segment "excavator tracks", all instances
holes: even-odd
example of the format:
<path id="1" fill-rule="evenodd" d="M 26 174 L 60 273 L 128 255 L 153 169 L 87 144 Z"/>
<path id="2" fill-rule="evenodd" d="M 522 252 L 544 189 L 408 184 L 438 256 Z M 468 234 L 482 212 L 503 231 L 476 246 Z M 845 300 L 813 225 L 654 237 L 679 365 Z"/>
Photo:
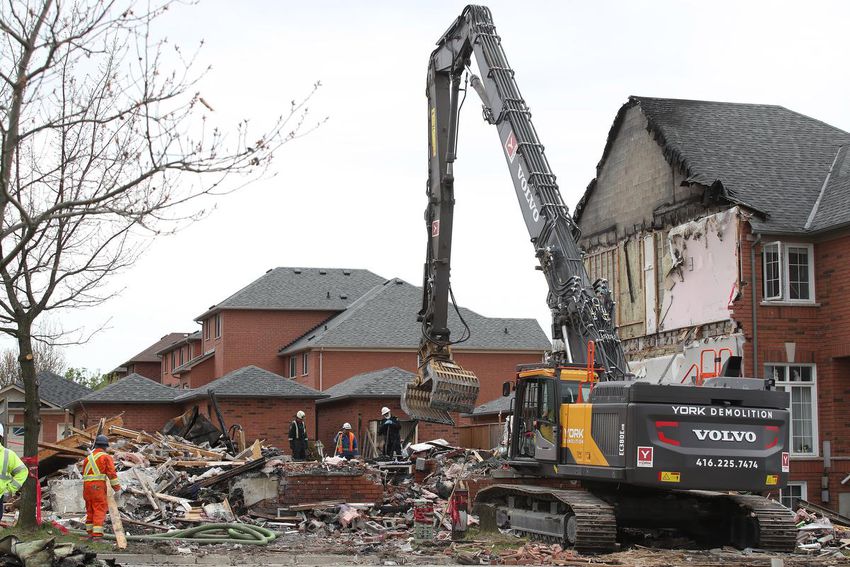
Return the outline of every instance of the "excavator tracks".
<path id="1" fill-rule="evenodd" d="M 749 520 L 749 529 L 745 528 L 745 534 L 756 541 L 741 542 L 741 547 L 754 547 L 765 550 L 781 552 L 793 552 L 796 546 L 796 540 L 797 530 L 793 520 L 793 516 L 788 509 L 776 502 L 759 496 L 749 495 L 729 495 L 728 497 L 742 508 Z"/>
<path id="2" fill-rule="evenodd" d="M 565 547 L 573 547 L 581 552 L 604 553 L 614 551 L 616 547 L 617 526 L 613 507 L 588 492 L 575 490 L 557 490 L 534 486 L 499 484 L 480 491 L 476 497 L 476 503 L 494 505 L 498 524 L 508 525 L 515 531 L 533 539 L 559 543 Z"/>

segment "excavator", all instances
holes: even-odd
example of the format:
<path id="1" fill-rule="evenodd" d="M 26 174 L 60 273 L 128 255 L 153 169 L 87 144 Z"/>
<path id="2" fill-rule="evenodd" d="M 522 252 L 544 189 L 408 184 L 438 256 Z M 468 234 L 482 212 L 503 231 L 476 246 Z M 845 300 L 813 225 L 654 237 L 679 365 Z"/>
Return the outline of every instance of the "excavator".
<path id="1" fill-rule="evenodd" d="M 452 425 L 453 414 L 473 411 L 479 390 L 478 377 L 455 362 L 451 347 L 469 337 L 468 326 L 457 340 L 451 336 L 447 319 L 453 307 L 462 323 L 449 278 L 453 220 L 454 180 L 459 112 L 469 86 L 481 97 L 484 119 L 496 129 L 534 251 L 549 288 L 547 300 L 552 316 L 553 348 L 542 363 L 518 366 L 516 379 L 503 385 L 503 395 L 515 393 L 507 468 L 494 471 L 495 484 L 477 492 L 475 506 L 483 525 L 497 526 L 585 551 L 604 552 L 616 549 L 618 534 L 673 528 L 708 545 L 730 545 L 782 551 L 794 550 L 796 531 L 790 510 L 759 494 L 785 487 L 789 474 L 789 394 L 775 390 L 771 381 L 741 377 L 741 357 L 728 357 L 718 375 L 695 384 L 672 384 L 631 375 L 614 323 L 614 301 L 606 280 L 591 281 L 582 261 L 578 228 L 565 205 L 487 7 L 468 5 L 440 39 L 430 57 L 427 78 L 428 117 L 427 248 L 424 274 L 418 373 L 402 395 L 402 409 L 414 419 Z M 480 74 L 469 69 L 473 55 Z"/>

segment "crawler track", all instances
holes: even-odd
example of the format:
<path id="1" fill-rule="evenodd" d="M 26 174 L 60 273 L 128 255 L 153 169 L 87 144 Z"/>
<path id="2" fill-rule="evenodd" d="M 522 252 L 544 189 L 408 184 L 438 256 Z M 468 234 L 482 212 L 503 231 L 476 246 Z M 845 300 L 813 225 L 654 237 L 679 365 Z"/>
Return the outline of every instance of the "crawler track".
<path id="1" fill-rule="evenodd" d="M 729 495 L 728 497 L 742 508 L 744 512 L 755 525 L 754 541 L 746 542 L 746 547 L 754 547 L 772 551 L 793 552 L 796 546 L 796 540 L 797 530 L 789 510 L 776 502 L 762 497 L 750 495 Z"/>
<path id="2" fill-rule="evenodd" d="M 501 484 L 490 487 L 479 492 L 475 502 L 491 504 L 508 509 L 507 499 L 512 496 L 524 503 L 523 512 L 539 515 L 543 525 L 537 528 L 526 525 L 511 525 L 512 529 L 535 539 L 559 543 L 566 547 L 573 547 L 579 551 L 601 553 L 614 551 L 616 547 L 617 526 L 613 507 L 604 501 L 585 491 L 573 490 L 557 490 L 534 486 Z M 553 501 L 559 503 L 557 512 L 533 512 L 534 508 L 551 509 Z M 560 528 L 562 521 L 564 528 Z"/>

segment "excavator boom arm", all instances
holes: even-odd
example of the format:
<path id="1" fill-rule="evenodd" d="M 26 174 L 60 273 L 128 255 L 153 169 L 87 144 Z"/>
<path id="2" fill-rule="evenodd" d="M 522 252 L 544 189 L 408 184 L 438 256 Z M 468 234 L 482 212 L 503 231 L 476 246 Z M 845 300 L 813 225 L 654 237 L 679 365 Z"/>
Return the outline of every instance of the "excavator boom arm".
<path id="1" fill-rule="evenodd" d="M 428 203 L 425 215 L 428 237 L 423 283 L 423 301 L 419 316 L 422 326 L 419 375 L 402 400 L 411 399 L 419 392 L 419 404 L 406 404 L 421 419 L 432 420 L 421 411 L 425 404 L 442 412 L 436 421 L 447 422 L 447 411 L 471 411 L 478 390 L 476 377 L 452 384 L 451 378 L 441 382 L 440 371 L 434 371 L 433 361 L 455 365 L 450 349 L 453 342 L 449 328 L 451 247 L 454 199 L 454 165 L 463 75 L 474 55 L 481 76 L 472 76 L 471 85 L 482 99 L 485 119 L 496 127 L 528 233 L 549 288 L 547 300 L 552 314 L 552 336 L 564 346 L 552 352 L 552 363 L 587 363 L 588 350 L 596 352 L 592 365 L 599 368 L 600 380 L 621 380 L 628 374 L 625 355 L 614 327 L 613 316 L 614 303 L 605 279 L 591 283 L 583 263 L 578 241 L 579 232 L 564 202 L 525 103 L 503 50 L 488 7 L 469 5 L 441 38 L 431 55 L 427 79 L 428 115 Z M 451 396 L 436 394 L 450 386 Z M 596 348 L 587 349 L 591 340 Z M 424 396 L 430 391 L 430 401 Z"/>

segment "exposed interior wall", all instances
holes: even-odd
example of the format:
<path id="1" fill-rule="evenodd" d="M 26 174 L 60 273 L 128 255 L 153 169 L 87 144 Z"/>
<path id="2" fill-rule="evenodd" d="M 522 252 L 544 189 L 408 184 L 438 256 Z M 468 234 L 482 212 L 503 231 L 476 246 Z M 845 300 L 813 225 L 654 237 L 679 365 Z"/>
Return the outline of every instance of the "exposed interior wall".
<path id="1" fill-rule="evenodd" d="M 702 338 L 683 345 L 681 349 L 670 354 L 635 360 L 630 361 L 630 368 L 639 379 L 659 383 L 692 383 L 692 379 L 696 374 L 697 368 L 702 367 L 703 373 L 717 372 L 714 362 L 714 352 L 721 356 L 721 363 L 727 359 L 729 355 L 742 356 L 745 340 L 743 334 L 736 333 L 729 335 Z"/>
<path id="2" fill-rule="evenodd" d="M 670 267 L 665 271 L 658 325 L 659 330 L 679 329 L 728 319 L 730 304 L 739 290 L 738 259 L 738 236 L 737 207 L 676 226 L 668 231 L 665 238 L 665 262 Z"/>

